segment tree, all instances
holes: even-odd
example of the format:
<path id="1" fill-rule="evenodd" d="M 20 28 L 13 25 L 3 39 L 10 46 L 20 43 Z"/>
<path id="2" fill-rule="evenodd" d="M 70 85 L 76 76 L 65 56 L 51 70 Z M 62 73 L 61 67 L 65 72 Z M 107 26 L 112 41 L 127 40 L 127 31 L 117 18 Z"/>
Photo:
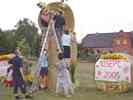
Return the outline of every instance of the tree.
<path id="1" fill-rule="evenodd" d="M 28 44 L 29 43 L 27 43 L 25 38 L 24 38 L 20 41 L 15 42 L 17 43 L 17 47 L 19 47 L 21 51 L 22 55 L 23 55 L 27 56 L 30 52 L 30 50 L 29 52 L 30 48 Z"/>
<path id="2" fill-rule="evenodd" d="M 15 25 L 16 29 L 8 30 L 3 31 L 0 27 L 0 47 L 3 48 L 8 49 L 6 50 L 12 51 L 15 47 L 20 46 L 18 47 L 22 48 L 23 54 L 27 56 L 29 55 L 36 56 L 37 51 L 38 51 L 39 46 L 40 42 L 39 44 L 40 37 L 38 33 L 38 30 L 34 23 L 30 20 L 26 18 L 22 19 L 24 20 L 19 20 L 16 25 L 16 27 Z"/>
<path id="3" fill-rule="evenodd" d="M 21 40 L 25 39 L 25 42 L 23 42 L 28 44 L 30 48 L 26 48 L 28 49 L 30 50 L 28 50 L 30 55 L 34 55 L 35 56 L 38 49 L 39 39 L 38 29 L 37 28 L 33 22 L 26 18 L 24 18 L 24 19 L 19 21 L 16 25 L 16 29 L 15 40 L 18 41 L 23 41 Z"/>
<path id="4" fill-rule="evenodd" d="M 16 42 L 14 41 L 15 33 L 14 32 L 16 31 L 12 30 L 10 30 L 2 31 L 1 29 L 0 34 L 0 47 L 7 49 L 9 51 L 11 51 L 15 46 Z"/>

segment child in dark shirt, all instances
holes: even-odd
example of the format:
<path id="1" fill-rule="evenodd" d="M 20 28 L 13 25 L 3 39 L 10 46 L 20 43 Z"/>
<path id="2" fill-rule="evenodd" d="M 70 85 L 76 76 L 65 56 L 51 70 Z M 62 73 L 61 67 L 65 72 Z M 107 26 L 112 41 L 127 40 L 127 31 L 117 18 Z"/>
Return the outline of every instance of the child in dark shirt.
<path id="1" fill-rule="evenodd" d="M 13 67 L 12 66 L 13 70 L 12 74 L 13 84 L 13 92 L 16 99 L 19 99 L 20 97 L 18 94 L 18 89 L 20 89 L 22 93 L 23 95 L 24 93 L 25 98 L 31 98 L 31 96 L 26 93 L 26 90 L 24 78 L 23 69 L 22 70 L 23 66 L 22 60 L 17 54 L 17 52 L 14 52 L 14 56 L 11 60 L 10 59 L 8 63 L 12 65 Z"/>

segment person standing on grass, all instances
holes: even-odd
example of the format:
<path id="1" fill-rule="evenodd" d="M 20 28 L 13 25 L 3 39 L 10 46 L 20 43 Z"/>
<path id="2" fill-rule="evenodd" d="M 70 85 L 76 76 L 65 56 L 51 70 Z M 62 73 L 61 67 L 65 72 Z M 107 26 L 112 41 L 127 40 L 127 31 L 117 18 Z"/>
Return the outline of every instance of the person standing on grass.
<path id="1" fill-rule="evenodd" d="M 32 96 L 31 96 L 26 93 L 26 89 L 24 80 L 23 67 L 22 59 L 18 56 L 18 53 L 16 49 L 15 49 L 13 53 L 14 55 L 14 56 L 11 60 L 10 59 L 8 63 L 12 65 L 10 66 L 14 66 L 12 67 L 13 69 L 12 75 L 13 81 L 13 91 L 15 98 L 16 99 L 20 99 L 20 96 L 18 94 L 18 89 L 20 89 L 22 94 L 26 97 L 24 98 L 32 98 Z"/>
<path id="2" fill-rule="evenodd" d="M 40 66 L 40 75 L 39 79 L 40 85 L 40 89 L 47 89 L 48 85 L 48 80 L 47 76 L 48 72 L 48 61 L 46 49 L 40 57 L 38 63 L 39 68 Z"/>
<path id="3" fill-rule="evenodd" d="M 71 97 L 71 94 L 75 93 L 74 92 L 72 85 L 72 82 L 71 82 L 69 73 L 68 68 L 68 64 L 64 61 L 63 56 L 62 52 L 61 54 L 60 52 L 58 55 L 59 63 L 58 61 L 56 65 L 57 73 L 57 77 L 56 90 L 56 94 L 58 94 L 62 91 L 60 90 L 63 90 L 65 96 L 67 97 Z"/>

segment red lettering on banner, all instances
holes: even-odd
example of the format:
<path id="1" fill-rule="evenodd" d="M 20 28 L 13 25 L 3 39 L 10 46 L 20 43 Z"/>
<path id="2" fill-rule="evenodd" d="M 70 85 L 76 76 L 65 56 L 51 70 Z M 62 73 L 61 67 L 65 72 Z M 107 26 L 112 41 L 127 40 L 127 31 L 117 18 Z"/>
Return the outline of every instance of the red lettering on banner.
<path id="1" fill-rule="evenodd" d="M 116 81 L 118 82 L 122 80 L 127 80 L 129 83 L 131 79 L 130 74 L 130 66 L 129 62 L 127 62 L 120 60 L 100 60 L 96 63 L 95 67 L 95 71 L 96 75 L 95 73 L 96 80 L 101 80 L 112 81 Z"/>
<path id="2" fill-rule="evenodd" d="M 117 61 L 113 62 L 115 61 L 109 61 L 111 60 L 107 61 L 100 61 L 98 65 L 98 66 L 103 67 L 111 67 L 111 68 L 116 66 L 116 64 L 117 66 L 119 62 Z"/>
<path id="3" fill-rule="evenodd" d="M 98 71 L 97 74 L 99 76 L 101 76 L 102 72 L 100 71 Z"/>
<path id="4" fill-rule="evenodd" d="M 104 73 L 103 76 L 103 78 L 108 79 L 116 79 L 114 80 L 121 78 L 119 76 L 119 72 L 101 72 Z"/>

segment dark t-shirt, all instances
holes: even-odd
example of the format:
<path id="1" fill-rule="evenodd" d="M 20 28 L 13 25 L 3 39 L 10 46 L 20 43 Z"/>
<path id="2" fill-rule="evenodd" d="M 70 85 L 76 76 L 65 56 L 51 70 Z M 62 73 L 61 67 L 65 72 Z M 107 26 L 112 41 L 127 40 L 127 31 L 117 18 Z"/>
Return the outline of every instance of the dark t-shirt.
<path id="1" fill-rule="evenodd" d="M 61 15 L 55 15 L 53 19 L 55 22 L 55 28 L 59 28 L 63 29 L 63 27 L 65 24 L 65 20 L 63 16 Z"/>
<path id="2" fill-rule="evenodd" d="M 22 60 L 19 56 L 15 56 L 17 57 L 12 58 L 8 63 L 13 65 L 12 70 L 13 68 L 13 74 L 12 72 L 13 80 L 18 80 L 19 81 L 23 80 L 22 77 L 20 70 L 20 69 L 23 65 Z"/>

